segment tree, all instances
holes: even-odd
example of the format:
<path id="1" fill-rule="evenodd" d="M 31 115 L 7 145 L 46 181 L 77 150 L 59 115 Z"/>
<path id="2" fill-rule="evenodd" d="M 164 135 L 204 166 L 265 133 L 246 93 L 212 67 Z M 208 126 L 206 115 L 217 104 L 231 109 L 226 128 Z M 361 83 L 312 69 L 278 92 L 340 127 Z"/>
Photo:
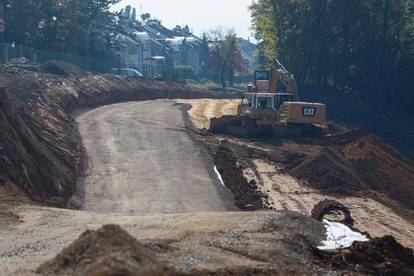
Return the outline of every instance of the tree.
<path id="1" fill-rule="evenodd" d="M 245 71 L 248 63 L 244 60 L 241 48 L 239 39 L 237 37 L 236 33 L 231 31 L 225 37 L 222 47 L 223 47 L 222 51 L 227 61 L 227 68 L 226 68 L 229 79 L 229 83 L 232 88 L 234 85 L 234 76 L 236 72 L 240 73 Z"/>
<path id="2" fill-rule="evenodd" d="M 256 39 L 260 41 L 259 56 L 266 55 L 259 61 L 264 64 L 276 56 L 293 71 L 300 82 L 323 87 L 329 87 L 341 90 L 353 90 L 362 97 L 369 99 L 381 113 L 404 112 L 408 114 L 414 99 L 413 91 L 414 85 L 409 76 L 413 74 L 414 54 L 414 23 L 414 0 L 351 0 L 343 1 L 321 0 L 255 0 L 250 8 L 253 20 L 252 24 Z"/>
<path id="3" fill-rule="evenodd" d="M 211 31 L 209 35 L 213 50 L 210 51 L 209 66 L 209 72 L 213 75 L 218 75 L 223 89 L 224 94 L 226 91 L 226 76 L 228 76 L 230 81 L 230 85 L 233 86 L 233 80 L 235 72 L 243 72 L 246 67 L 246 62 L 244 61 L 240 47 L 240 43 L 235 32 L 231 30 L 225 33 L 222 28 L 218 28 L 218 29 Z"/>
<path id="4" fill-rule="evenodd" d="M 63 1 L 53 0 L 40 0 L 34 1 L 12 0 L 2 1 L 1 12 L 6 19 L 8 27 L 4 36 L 4 41 L 30 46 L 49 51 L 56 51 L 81 55 L 94 56 L 102 57 L 106 54 L 96 48 L 96 41 L 105 41 L 107 37 L 115 27 L 115 21 L 116 15 L 109 10 L 110 6 L 119 2 L 119 0 L 92 0 L 88 1 L 80 0 Z"/>
<path id="5" fill-rule="evenodd" d="M 199 73 L 201 77 L 206 77 L 208 73 L 209 61 L 209 43 L 207 33 L 203 33 L 202 39 L 202 43 L 200 47 L 200 62 L 201 66 L 200 71 Z"/>

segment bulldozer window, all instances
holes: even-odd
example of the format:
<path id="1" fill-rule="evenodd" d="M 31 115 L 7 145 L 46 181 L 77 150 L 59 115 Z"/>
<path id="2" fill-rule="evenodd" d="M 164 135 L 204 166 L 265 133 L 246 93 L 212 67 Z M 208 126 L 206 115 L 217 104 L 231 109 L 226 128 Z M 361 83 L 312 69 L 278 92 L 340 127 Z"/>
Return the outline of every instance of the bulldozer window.
<path id="1" fill-rule="evenodd" d="M 241 103 L 243 105 L 250 105 L 250 99 L 246 97 L 243 97 Z"/>
<path id="2" fill-rule="evenodd" d="M 294 101 L 294 96 L 289 94 L 285 94 L 283 95 L 277 95 L 277 97 L 275 97 L 275 105 L 276 109 L 280 109 L 281 105 L 286 102 L 290 102 Z"/>
<path id="3" fill-rule="evenodd" d="M 268 80 L 270 79 L 269 72 L 267 71 L 256 71 L 255 74 L 255 78 L 256 82 L 258 80 Z"/>
<path id="4" fill-rule="evenodd" d="M 272 99 L 270 98 L 261 98 L 257 99 L 259 100 L 259 108 L 262 109 L 271 109 L 273 108 Z"/>

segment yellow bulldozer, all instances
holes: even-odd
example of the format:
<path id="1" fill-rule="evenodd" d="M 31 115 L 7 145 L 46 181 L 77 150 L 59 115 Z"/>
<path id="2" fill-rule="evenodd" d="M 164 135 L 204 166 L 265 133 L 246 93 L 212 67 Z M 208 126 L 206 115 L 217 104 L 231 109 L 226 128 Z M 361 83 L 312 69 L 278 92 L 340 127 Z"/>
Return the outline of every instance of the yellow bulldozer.
<path id="1" fill-rule="evenodd" d="M 276 136 L 289 136 L 316 135 L 324 133 L 326 126 L 326 105 L 319 103 L 300 102 L 298 91 L 297 83 L 294 77 L 276 58 L 270 70 L 254 72 L 254 81 L 248 85 L 247 92 L 243 94 L 241 102 L 238 107 L 238 116 L 226 116 L 222 118 L 211 120 L 211 131 L 216 132 L 226 133 L 240 136 L 248 136 L 250 137 L 259 135 Z"/>

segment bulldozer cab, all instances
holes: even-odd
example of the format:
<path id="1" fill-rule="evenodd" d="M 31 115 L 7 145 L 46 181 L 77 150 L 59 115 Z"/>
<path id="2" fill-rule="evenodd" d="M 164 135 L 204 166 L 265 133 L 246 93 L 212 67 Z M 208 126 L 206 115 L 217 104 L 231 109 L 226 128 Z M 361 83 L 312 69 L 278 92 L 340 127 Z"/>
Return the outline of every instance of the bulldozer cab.
<path id="1" fill-rule="evenodd" d="M 270 79 L 270 72 L 268 71 L 255 71 L 254 76 L 254 82 L 258 81 L 259 80 L 265 80 L 269 81 Z"/>
<path id="2" fill-rule="evenodd" d="M 241 105 L 240 114 L 248 114 L 254 111 L 265 111 L 267 112 L 278 111 L 283 104 L 283 103 L 288 102 L 294 101 L 294 95 L 286 93 L 245 93 L 242 98 Z"/>
<path id="3" fill-rule="evenodd" d="M 249 92 L 264 93 L 268 93 L 270 92 L 271 72 L 269 71 L 255 71 L 254 74 L 254 81 L 253 86 L 255 89 L 255 91 L 250 90 Z"/>
<path id="4" fill-rule="evenodd" d="M 275 94 L 275 102 L 278 110 L 284 104 L 282 103 L 289 102 L 294 102 L 295 100 L 295 95 L 287 93 L 279 93 Z"/>

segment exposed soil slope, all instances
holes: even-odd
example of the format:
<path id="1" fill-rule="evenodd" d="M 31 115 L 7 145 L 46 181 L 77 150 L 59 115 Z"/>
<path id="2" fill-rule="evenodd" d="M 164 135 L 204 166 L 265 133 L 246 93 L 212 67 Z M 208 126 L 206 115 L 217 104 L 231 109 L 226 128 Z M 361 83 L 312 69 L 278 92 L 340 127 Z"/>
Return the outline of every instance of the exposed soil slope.
<path id="1" fill-rule="evenodd" d="M 84 167 L 83 151 L 75 123 L 70 114 L 77 108 L 101 105 L 132 100 L 147 100 L 163 98 L 205 98 L 214 97 L 214 94 L 204 91 L 192 89 L 180 84 L 138 79 L 129 79 L 112 76 L 85 75 L 77 77 L 60 77 L 1 67 L 0 72 L 0 86 L 6 89 L 1 92 L 0 115 L 0 125 L 1 129 L 0 144 L 0 182 L 10 181 L 22 189 L 32 198 L 39 201 L 63 207 L 77 190 L 77 179 L 82 174 Z"/>
<path id="2" fill-rule="evenodd" d="M 357 130 L 352 130 L 344 133 L 334 135 L 327 144 L 321 146 L 313 152 L 301 158 L 290 164 L 286 164 L 290 173 L 298 178 L 306 180 L 311 186 L 329 193 L 340 195 L 362 195 L 372 197 L 378 197 L 382 194 L 402 203 L 409 208 L 414 208 L 414 163 L 400 154 L 393 148 L 384 142 L 380 138 L 367 134 L 362 134 Z"/>
<path id="3" fill-rule="evenodd" d="M 75 170 L 70 170 L 64 162 L 64 159 L 59 159 L 44 140 L 38 136 L 40 129 L 34 130 L 21 116 L 25 116 L 27 120 L 28 115 L 22 108 L 18 109 L 17 105 L 10 95 L 1 88 L 0 93 L 1 100 L 0 103 L 0 126 L 2 134 L 0 138 L 0 178 L 4 181 L 10 180 L 18 185 L 27 193 L 32 195 L 35 200 L 41 200 L 43 195 L 49 195 L 48 200 L 51 201 L 60 194 L 68 194 L 75 189 L 73 179 L 76 177 Z M 67 152 L 69 156 L 71 152 Z"/>
<path id="4" fill-rule="evenodd" d="M 273 156 L 275 161 L 282 164 L 290 174 L 305 181 L 313 187 L 325 192 L 337 195 L 363 195 L 373 197 L 380 197 L 379 193 L 398 201 L 410 208 L 414 208 L 414 162 L 401 154 L 391 146 L 387 144 L 381 139 L 360 129 L 353 129 L 349 130 L 331 123 L 334 127 L 330 129 L 333 136 L 314 138 L 279 139 L 275 137 L 250 137 L 251 141 L 255 140 L 277 144 Z M 225 131 L 222 126 L 227 126 L 229 120 L 238 119 L 236 115 L 228 116 L 221 115 L 218 119 L 211 115 L 212 124 L 210 128 L 210 132 L 232 135 L 233 131 L 229 126 Z M 201 120 L 196 117 L 190 112 L 190 116 L 194 117 L 196 122 Z M 303 147 L 308 147 L 304 151 Z"/>
<path id="5" fill-rule="evenodd" d="M 261 198 L 260 202 L 276 210 L 292 210 L 308 216 L 315 205 L 323 199 L 334 199 L 344 204 L 351 209 L 357 229 L 369 233 L 376 238 L 393 234 L 402 245 L 414 247 L 414 213 L 411 206 L 412 200 L 408 199 L 413 193 L 412 162 L 402 156 L 394 149 L 378 138 L 358 129 L 344 132 L 343 127 L 330 124 L 337 134 L 323 139 L 299 139 L 295 140 L 261 139 L 249 140 L 226 136 L 214 136 L 200 130 L 199 139 L 205 143 L 212 156 L 220 156 L 219 147 L 225 147 L 233 163 L 237 164 L 237 169 L 243 171 L 244 181 L 232 181 L 233 178 L 225 179 L 225 184 L 231 186 L 239 184 L 244 187 L 250 182 L 256 185 L 249 185 Z M 205 110 L 214 110 L 223 105 L 222 100 L 210 100 L 208 103 L 193 101 L 189 114 L 196 127 L 200 127 L 207 118 L 226 115 L 221 112 L 210 113 Z M 376 164 L 367 168 L 359 168 L 361 160 L 366 164 Z M 223 171 L 223 175 L 232 175 Z M 234 116 L 235 113 L 226 113 Z"/>

